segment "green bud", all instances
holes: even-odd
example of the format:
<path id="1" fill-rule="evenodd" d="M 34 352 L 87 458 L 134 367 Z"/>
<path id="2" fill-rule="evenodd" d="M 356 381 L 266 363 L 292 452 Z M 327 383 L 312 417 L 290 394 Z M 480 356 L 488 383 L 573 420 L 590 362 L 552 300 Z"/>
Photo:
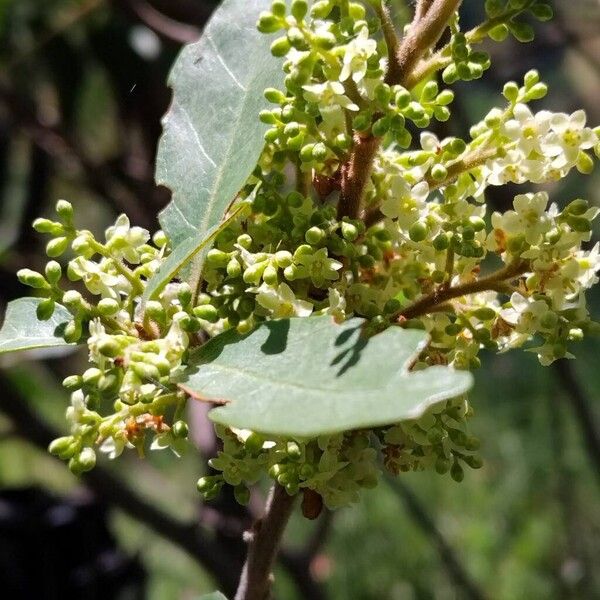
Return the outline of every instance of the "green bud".
<path id="1" fill-rule="evenodd" d="M 357 227 L 354 224 L 346 222 L 342 222 L 341 228 L 342 235 L 346 241 L 352 242 L 356 240 L 359 234 Z"/>
<path id="2" fill-rule="evenodd" d="M 464 478 L 464 472 L 457 460 L 455 460 L 451 467 L 450 472 L 452 479 L 457 482 L 461 482 Z"/>
<path id="3" fill-rule="evenodd" d="M 375 98 L 381 105 L 386 106 L 388 105 L 391 99 L 392 93 L 390 86 L 384 83 L 378 85 L 375 89 L 374 94 Z"/>
<path id="4" fill-rule="evenodd" d="M 263 281 L 269 285 L 275 285 L 278 281 L 278 274 L 277 270 L 273 265 L 269 264 L 264 270 L 263 275 Z"/>
<path id="5" fill-rule="evenodd" d="M 273 88 L 267 88 L 264 92 L 265 98 L 271 103 L 278 104 L 280 105 L 286 102 L 286 95 L 281 91 L 277 89 Z"/>
<path id="6" fill-rule="evenodd" d="M 504 41 L 507 37 L 509 33 L 508 27 L 504 24 L 499 24 L 491 29 L 488 33 L 488 35 L 493 41 L 500 42 Z"/>
<path id="7" fill-rule="evenodd" d="M 291 15 L 299 21 L 304 18 L 308 11 L 308 4 L 306 0 L 293 0 L 291 7 Z"/>
<path id="8" fill-rule="evenodd" d="M 179 439 L 183 439 L 187 438 L 188 434 L 188 426 L 184 421 L 180 420 L 175 422 L 172 426 L 172 432 L 174 437 Z"/>
<path id="9" fill-rule="evenodd" d="M 431 80 L 425 84 L 422 90 L 420 99 L 421 103 L 427 103 L 433 101 L 436 97 L 438 95 L 439 89 L 437 82 L 435 80 Z"/>
<path id="10" fill-rule="evenodd" d="M 285 268 L 293 263 L 293 259 L 292 254 L 287 251 L 279 251 L 275 253 L 275 262 L 279 268 Z"/>
<path id="11" fill-rule="evenodd" d="M 325 236 L 325 232 L 321 228 L 317 227 L 312 227 L 306 231 L 305 236 L 305 241 L 313 246 L 318 245 L 323 240 Z"/>
<path id="12" fill-rule="evenodd" d="M 578 155 L 577 160 L 576 167 L 579 172 L 583 174 L 588 175 L 592 173 L 594 169 L 594 162 L 592 158 L 584 151 L 580 151 Z"/>
<path id="13" fill-rule="evenodd" d="M 311 162 L 313 159 L 313 150 L 315 146 L 315 144 L 313 143 L 312 143 L 304 145 L 300 151 L 300 159 L 304 162 Z"/>
<path id="14" fill-rule="evenodd" d="M 448 472 L 451 466 L 451 461 L 445 458 L 445 457 L 441 457 L 436 460 L 435 467 L 435 469 L 438 474 L 444 474 Z"/>
<path id="15" fill-rule="evenodd" d="M 585 233 L 591 231 L 592 227 L 590 220 L 589 220 L 584 217 L 572 215 L 568 215 L 567 218 L 567 222 L 570 227 L 575 231 Z"/>
<path id="16" fill-rule="evenodd" d="M 293 264 L 285 268 L 283 273 L 286 280 L 291 281 L 295 280 L 297 278 L 298 272 L 298 268 Z"/>
<path id="17" fill-rule="evenodd" d="M 323 19 L 327 17 L 331 11 L 333 7 L 333 3 L 329 0 L 319 0 L 312 5 L 311 10 L 311 15 L 315 18 L 319 19 Z"/>
<path id="18" fill-rule="evenodd" d="M 361 3 L 357 2 L 350 2 L 348 8 L 349 17 L 355 21 L 361 21 L 365 20 L 366 16 L 366 12 L 365 8 Z"/>
<path id="19" fill-rule="evenodd" d="M 444 89 L 436 98 L 436 103 L 440 106 L 444 106 L 448 105 L 453 102 L 454 98 L 454 92 L 448 89 Z"/>
<path id="20" fill-rule="evenodd" d="M 273 56 L 278 57 L 282 57 L 286 55 L 289 51 L 291 49 L 291 45 L 287 37 L 280 37 L 275 40 L 271 45 L 270 50 Z"/>
<path id="21" fill-rule="evenodd" d="M 118 312 L 120 307 L 118 302 L 116 300 L 109 298 L 104 298 L 99 301 L 97 307 L 99 313 L 104 316 L 113 316 Z"/>
<path id="22" fill-rule="evenodd" d="M 548 90 L 548 86 L 544 83 L 540 82 L 531 87 L 531 89 L 527 92 L 525 96 L 525 100 L 538 100 L 544 98 L 547 94 Z"/>
<path id="23" fill-rule="evenodd" d="M 426 239 L 428 233 L 428 229 L 426 224 L 420 221 L 416 221 L 409 229 L 409 235 L 410 239 L 414 242 L 420 242 Z"/>
<path id="24" fill-rule="evenodd" d="M 328 151 L 326 145 L 321 142 L 314 144 L 312 151 L 312 157 L 314 160 L 321 161 L 325 159 L 327 155 Z"/>
<path id="25" fill-rule="evenodd" d="M 474 469 L 478 469 L 482 467 L 483 465 L 483 461 L 480 457 L 472 455 L 467 455 L 463 457 L 463 461 L 471 468 Z"/>
<path id="26" fill-rule="evenodd" d="M 168 244 L 168 238 L 164 231 L 160 230 L 159 230 L 154 234 L 152 239 L 157 248 L 162 248 Z"/>
<path id="27" fill-rule="evenodd" d="M 60 279 L 62 275 L 62 269 L 59 263 L 55 261 L 50 261 L 46 264 L 45 271 L 46 278 L 49 283 L 53 284 L 57 283 Z"/>
<path id="28" fill-rule="evenodd" d="M 485 0 L 485 10 L 488 17 L 493 18 L 500 16 L 504 10 L 505 6 L 505 2 L 502 0 Z"/>
<path id="29" fill-rule="evenodd" d="M 273 33 L 277 31 L 282 28 L 282 21 L 270 12 L 268 11 L 264 11 L 259 14 L 259 17 L 257 23 L 257 29 L 262 33 L 268 34 Z"/>
<path id="30" fill-rule="evenodd" d="M 446 167 L 440 164 L 435 164 L 431 169 L 431 174 L 432 178 L 436 181 L 441 181 L 445 179 L 448 175 L 448 171 L 447 171 Z"/>
<path id="31" fill-rule="evenodd" d="M 446 67 L 442 73 L 442 77 L 443 81 L 447 84 L 451 84 L 457 81 L 458 77 L 458 73 L 457 68 L 455 64 L 451 64 Z"/>
<path id="32" fill-rule="evenodd" d="M 443 233 L 437 236 L 433 241 L 433 246 L 436 251 L 441 251 L 446 250 L 449 246 L 450 241 L 448 235 Z"/>
<path id="33" fill-rule="evenodd" d="M 73 208 L 70 202 L 63 200 L 58 200 L 55 206 L 56 212 L 61 219 L 67 223 L 71 223 L 73 216 Z"/>
<path id="34" fill-rule="evenodd" d="M 385 304 L 383 310 L 385 314 L 394 314 L 400 311 L 402 306 L 399 300 L 395 298 L 390 298 Z"/>
<path id="35" fill-rule="evenodd" d="M 286 5 L 285 0 L 273 0 L 271 6 L 271 10 L 273 14 L 280 18 L 285 17 L 286 13 Z"/>
<path id="36" fill-rule="evenodd" d="M 47 234 L 56 235 L 60 235 L 64 232 L 64 228 L 61 223 L 52 221 L 48 219 L 43 218 L 39 218 L 34 220 L 33 227 L 37 232 Z"/>
<path id="37" fill-rule="evenodd" d="M 62 304 L 66 307 L 72 312 L 79 312 L 84 306 L 84 301 L 82 295 L 78 291 L 74 290 L 69 290 L 63 294 L 61 301 Z"/>
<path id="38" fill-rule="evenodd" d="M 360 132 L 368 130 L 371 125 L 371 115 L 367 113 L 362 113 L 354 117 L 352 124 L 353 129 Z"/>
<path id="39" fill-rule="evenodd" d="M 320 31 L 319 33 L 315 34 L 313 40 L 317 47 L 324 50 L 330 50 L 335 47 L 337 41 L 335 37 L 331 32 L 325 31 Z"/>
<path id="40" fill-rule="evenodd" d="M 101 376 L 102 376 L 102 372 L 97 368 L 93 367 L 86 370 L 82 375 L 82 380 L 85 386 L 95 386 L 98 382 Z"/>
<path id="41" fill-rule="evenodd" d="M 37 318 L 41 321 L 45 321 L 50 319 L 54 313 L 55 309 L 55 302 L 52 298 L 48 298 L 41 301 L 38 305 L 36 309 L 36 314 Z"/>
<path id="42" fill-rule="evenodd" d="M 217 249 L 213 248 L 207 254 L 206 259 L 206 263 L 210 266 L 214 268 L 225 268 L 230 260 L 230 255 L 227 253 Z"/>
<path id="43" fill-rule="evenodd" d="M 479 320 L 484 321 L 490 321 L 496 317 L 496 312 L 494 309 L 487 307 L 481 307 L 473 311 L 473 316 Z"/>
<path id="44" fill-rule="evenodd" d="M 262 261 L 250 266 L 244 271 L 243 278 L 244 282 L 249 284 L 258 285 L 265 269 L 268 263 L 266 261 Z"/>
<path id="45" fill-rule="evenodd" d="M 89 243 L 88 237 L 82 235 L 74 239 L 71 245 L 71 247 L 74 253 L 81 256 L 88 257 L 92 256 L 94 253 Z"/>
<path id="46" fill-rule="evenodd" d="M 565 213 L 569 213 L 573 215 L 579 216 L 585 213 L 589 208 L 589 204 L 587 200 L 583 199 L 575 199 L 567 205 L 567 206 L 564 210 Z"/>
<path id="47" fill-rule="evenodd" d="M 193 314 L 198 318 L 209 322 L 210 323 L 215 323 L 219 320 L 219 316 L 218 311 L 213 305 L 209 304 L 204 304 L 206 305 L 196 306 L 193 310 Z"/>
<path id="48" fill-rule="evenodd" d="M 189 284 L 184 282 L 179 284 L 178 295 L 178 299 L 181 305 L 184 307 L 188 306 L 191 303 L 193 294 Z"/>
<path id="49" fill-rule="evenodd" d="M 526 43 L 533 41 L 535 34 L 533 28 L 528 24 L 524 22 L 518 21 L 510 21 L 506 24 L 510 32 L 519 42 Z"/>
<path id="50" fill-rule="evenodd" d="M 410 92 L 406 88 L 402 88 L 396 92 L 395 98 L 395 102 L 397 106 L 400 110 L 406 109 L 409 105 L 411 101 L 412 97 Z"/>
<path id="51" fill-rule="evenodd" d="M 530 7 L 529 10 L 533 15 L 537 19 L 543 22 L 551 20 L 554 16 L 554 12 L 551 6 L 547 4 L 537 3 Z"/>
<path id="52" fill-rule="evenodd" d="M 289 441 L 286 446 L 286 450 L 288 457 L 291 461 L 295 462 L 301 459 L 302 455 L 302 451 L 300 447 L 297 443 L 293 441 Z"/>
<path id="53" fill-rule="evenodd" d="M 258 455 L 261 451 L 265 440 L 261 435 L 253 431 L 246 440 L 244 444 L 247 452 L 254 456 Z"/>
<path id="54" fill-rule="evenodd" d="M 241 484 L 234 487 L 234 496 L 238 504 L 245 506 L 250 502 L 250 491 L 245 485 Z"/>
<path id="55" fill-rule="evenodd" d="M 444 106 L 436 106 L 433 113 L 436 120 L 440 122 L 446 122 L 449 118 L 451 114 L 449 109 Z"/>
<path id="56" fill-rule="evenodd" d="M 98 351 L 103 355 L 110 358 L 114 358 L 118 356 L 121 352 L 121 347 L 117 341 L 114 338 L 108 337 L 98 344 Z"/>
<path id="57" fill-rule="evenodd" d="M 236 278 L 240 276 L 242 272 L 242 268 L 239 262 L 236 258 L 232 258 L 228 263 L 226 269 L 228 276 L 232 278 Z"/>
<path id="58" fill-rule="evenodd" d="M 390 125 L 390 120 L 386 117 L 382 117 L 374 122 L 372 126 L 372 134 L 377 137 L 383 137 L 388 132 Z"/>
<path id="59" fill-rule="evenodd" d="M 83 384 L 83 378 L 79 375 L 73 375 L 65 378 L 62 383 L 62 386 L 69 391 L 75 391 L 81 388 Z"/>
<path id="60" fill-rule="evenodd" d="M 36 289 L 47 289 L 49 286 L 46 280 L 43 275 L 35 271 L 25 268 L 27 269 L 22 269 L 17 272 L 17 277 L 19 281 L 23 284 Z"/>
<path id="61" fill-rule="evenodd" d="M 82 327 L 81 322 L 72 320 L 67 323 L 64 330 L 63 335 L 64 340 L 68 343 L 74 343 L 78 342 L 81 337 L 82 333 Z"/>
<path id="62" fill-rule="evenodd" d="M 50 257 L 54 258 L 62 255 L 66 250 L 68 246 L 69 242 L 68 237 L 57 237 L 57 238 L 50 240 L 46 246 L 46 254 Z"/>
<path id="63" fill-rule="evenodd" d="M 59 456 L 63 455 L 70 450 L 74 439 L 70 436 L 66 436 L 64 437 L 60 437 L 54 440 L 49 444 L 48 449 L 49 453 L 55 456 Z M 64 458 L 71 458 L 68 456 Z"/>

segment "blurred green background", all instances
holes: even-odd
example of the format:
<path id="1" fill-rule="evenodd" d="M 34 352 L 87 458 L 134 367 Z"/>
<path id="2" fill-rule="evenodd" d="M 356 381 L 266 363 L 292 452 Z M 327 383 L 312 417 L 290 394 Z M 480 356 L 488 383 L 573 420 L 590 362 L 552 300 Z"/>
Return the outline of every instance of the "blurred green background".
<path id="1" fill-rule="evenodd" d="M 482 440 L 483 469 L 468 472 L 462 484 L 432 473 L 407 474 L 366 494 L 360 504 L 311 523 L 298 517 L 290 526 L 276 588 L 276 598 L 383 599 L 391 600 L 476 598 L 509 599 L 600 598 L 600 462 L 598 341 L 591 339 L 577 349 L 577 361 L 541 368 L 533 355 L 522 353 L 486 357 L 471 399 L 476 412 L 471 428 Z M 99 232 L 121 212 L 127 212 L 135 223 L 155 230 L 157 212 L 168 200 L 168 192 L 153 185 L 153 160 L 160 131 L 160 118 L 168 106 L 167 72 L 182 44 L 195 40 L 218 1 L 197 0 L 0 0 L 0 311 L 11 300 L 27 293 L 13 275 L 18 268 L 43 266 L 43 240 L 29 229 L 34 217 L 47 214 L 58 197 L 73 202 L 81 225 Z M 249 512 L 236 508 L 227 496 L 210 506 L 201 506 L 194 485 L 214 445 L 203 414 L 191 414 L 198 446 L 179 461 L 171 455 L 155 453 L 143 461 L 130 454 L 111 464 L 103 460 L 99 473 L 82 483 L 42 450 L 51 429 L 63 431 L 67 397 L 59 382 L 85 364 L 85 354 L 33 355 L 3 358 L 0 365 L 0 494 L 33 486 L 56 493 L 59 503 L 87 497 L 83 485 L 95 492 L 120 553 L 139 562 L 146 574 L 136 596 L 155 600 L 196 598 L 226 580 L 234 583 L 244 549 L 239 537 L 262 502 L 258 490 Z M 537 67 L 551 92 L 541 105 L 565 112 L 584 107 L 593 125 L 600 123 L 600 5 L 597 0 L 555 1 L 556 20 L 536 27 L 536 42 L 526 45 L 511 43 L 489 45 L 495 64 L 479 82 L 457 86 L 456 117 L 441 134 L 462 134 L 497 102 L 504 82 Z M 584 177 L 574 174 L 550 191 L 560 204 L 581 196 L 600 206 L 600 176 Z M 5 588 L 11 561 L 6 515 L 0 500 L 0 587 Z M 476 24 L 484 2 L 465 1 L 463 22 Z M 99 582 L 96 590 L 103 599 L 135 597 L 130 590 L 110 591 Z M 497 207 L 507 206 L 515 189 L 504 189 L 488 199 Z M 62 552 L 81 553 L 92 537 L 67 543 Z M 33 563 L 27 565 L 28 577 L 67 577 L 61 573 L 39 573 Z M 591 295 L 592 316 L 600 317 L 600 293 Z M 393 0 L 400 21 L 410 13 L 402 1 Z M 61 597 L 49 585 L 38 598 Z M 8 598 L 30 598 L 23 592 L 9 592 Z"/>

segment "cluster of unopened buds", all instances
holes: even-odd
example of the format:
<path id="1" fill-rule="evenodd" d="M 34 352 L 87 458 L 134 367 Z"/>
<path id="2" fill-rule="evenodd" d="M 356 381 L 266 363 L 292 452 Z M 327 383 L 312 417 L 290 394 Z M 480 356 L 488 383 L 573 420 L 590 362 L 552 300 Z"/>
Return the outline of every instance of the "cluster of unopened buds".
<path id="1" fill-rule="evenodd" d="M 264 153 L 238 199 L 248 209 L 219 233 L 203 265 L 201 289 L 196 294 L 185 281 L 172 281 L 156 299 L 141 303 L 146 283 L 169 255 L 169 242 L 161 231 L 152 237 L 121 215 L 102 241 L 74 227 L 71 206 L 62 200 L 57 206 L 58 221 L 38 219 L 35 230 L 52 235 L 45 274 L 23 269 L 18 276 L 45 298 L 39 305 L 38 318 L 49 319 L 57 302 L 65 306 L 73 317 L 64 330 L 65 341 L 87 343 L 91 368 L 64 381 L 73 398 L 67 413 L 72 434 L 53 442 L 50 451 L 69 461 L 73 471 L 82 472 L 94 466 L 96 446 L 114 458 L 126 447 L 170 448 L 180 454 L 187 438 L 185 416 L 186 393 L 174 384 L 191 348 L 232 327 L 246 335 L 264 320 L 327 314 L 339 322 L 353 316 L 365 317 L 377 329 L 395 326 L 427 330 L 431 341 L 413 368 L 442 363 L 460 370 L 477 368 L 481 348 L 502 352 L 525 344 L 545 364 L 569 355 L 569 344 L 596 329 L 586 310 L 585 291 L 597 282 L 600 259 L 598 245 L 586 250 L 597 209 L 576 198 L 561 209 L 542 191 L 517 195 L 510 210 L 489 211 L 485 201 L 486 188 L 507 183 L 552 183 L 575 169 L 588 174 L 600 149 L 599 130 L 586 126 L 585 113 L 533 112 L 528 104 L 545 96 L 547 88 L 534 70 L 526 74 L 522 85 L 510 81 L 503 89 L 504 102 L 471 129 L 470 139 L 443 138 L 422 129 L 449 118 L 453 92 L 430 79 L 417 89 L 386 83 L 387 45 L 377 32 L 382 23 L 362 3 L 327 0 L 312 3 L 275 1 L 257 24 L 262 33 L 284 32 L 272 45 L 273 55 L 284 58 L 285 90 L 267 89 L 264 96 L 276 107 L 262 112 L 259 119 L 268 124 Z M 464 397 L 436 405 L 418 420 L 313 439 L 267 438 L 256 432 L 216 427 L 224 446 L 209 464 L 219 473 L 201 478 L 197 487 L 209 499 L 226 483 L 233 486 L 239 502 L 248 501 L 248 486 L 267 473 L 292 493 L 312 489 L 332 508 L 355 501 L 360 488 L 375 486 L 381 467 L 393 473 L 431 468 L 461 481 L 464 466 L 479 468 L 478 441 L 468 433 L 466 423 L 473 411 Z M 478 78 L 489 65 L 489 56 L 472 48 L 486 36 L 499 40 L 509 32 L 519 39 L 529 38 L 529 25 L 516 19 L 528 11 L 541 20 L 550 16 L 543 2 L 485 2 L 489 20 L 471 32 L 461 32 L 457 18 L 451 22 L 451 42 L 424 62 L 443 71 L 445 83 Z M 340 186 L 340 169 L 361 139 L 370 136 L 380 140 L 365 191 L 363 215 L 342 216 L 334 205 Z M 81 282 L 80 292 L 67 287 L 63 273 L 69 282 Z M 69 250 L 72 254 L 64 267 L 56 260 Z"/>

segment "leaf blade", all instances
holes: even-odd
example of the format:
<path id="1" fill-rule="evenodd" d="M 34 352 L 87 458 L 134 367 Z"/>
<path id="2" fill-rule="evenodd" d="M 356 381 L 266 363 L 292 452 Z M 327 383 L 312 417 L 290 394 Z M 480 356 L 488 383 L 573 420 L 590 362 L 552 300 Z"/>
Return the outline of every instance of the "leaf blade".
<path id="1" fill-rule="evenodd" d="M 159 221 L 175 247 L 194 234 L 205 234 L 220 221 L 225 210 L 243 186 L 255 166 L 264 145 L 263 135 L 266 128 L 258 119 L 258 112 L 267 105 L 262 93 L 266 87 L 281 86 L 283 77 L 279 63 L 269 52 L 270 39 L 256 30 L 255 24 L 260 11 L 268 7 L 266 0 L 225 0 L 214 14 L 200 41 L 185 48 L 177 60 L 169 80 L 173 93 L 173 103 L 163 121 L 164 131 L 158 148 L 156 174 L 157 183 L 170 188 L 173 193 L 172 202 L 161 212 Z"/>
<path id="2" fill-rule="evenodd" d="M 20 298 L 9 303 L 6 312 L 4 322 L 0 331 L 0 354 L 40 348 L 70 346 L 75 344 L 68 344 L 61 336 L 60 331 L 72 317 L 66 308 L 57 304 L 53 316 L 48 321 L 38 321 L 36 314 L 37 307 L 42 300 L 38 298 Z"/>
<path id="3" fill-rule="evenodd" d="M 367 340 L 361 334 L 363 319 L 352 319 L 338 326 L 328 317 L 311 317 L 307 319 L 293 319 L 267 322 L 246 337 L 230 331 L 212 340 L 192 357 L 191 364 L 196 366 L 184 374 L 181 383 L 207 399 L 213 398 L 229 402 L 210 411 L 209 416 L 215 422 L 234 427 L 251 429 L 267 434 L 309 437 L 360 428 L 384 425 L 420 416 L 429 406 L 464 393 L 472 384 L 471 374 L 444 367 L 437 367 L 409 374 L 408 369 L 428 341 L 424 332 L 391 328 Z"/>

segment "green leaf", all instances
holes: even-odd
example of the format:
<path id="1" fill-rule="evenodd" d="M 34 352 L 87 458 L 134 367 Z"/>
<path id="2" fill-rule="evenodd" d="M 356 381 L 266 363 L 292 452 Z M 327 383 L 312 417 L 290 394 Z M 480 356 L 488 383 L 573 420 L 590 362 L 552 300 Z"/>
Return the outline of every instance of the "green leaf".
<path id="1" fill-rule="evenodd" d="M 365 320 L 354 318 L 338 326 L 329 316 L 267 321 L 248 336 L 240 336 L 234 329 L 215 337 L 191 357 L 190 368 L 183 374 L 180 384 L 193 397 L 222 404 L 208 413 L 213 421 L 229 426 L 249 429 L 268 434 L 305 437 L 388 424 L 419 417 L 433 404 L 462 394 L 472 386 L 471 373 L 440 366 L 414 372 L 407 371 L 429 340 L 424 332 L 392 327 L 368 339 L 361 333 Z"/>
<path id="2" fill-rule="evenodd" d="M 206 235 L 212 227 L 220 222 L 226 209 L 241 189 L 256 165 L 264 144 L 263 136 L 266 126 L 259 121 L 258 114 L 268 104 L 263 95 L 265 87 L 282 87 L 283 76 L 280 62 L 269 54 L 271 38 L 255 30 L 258 14 L 269 6 L 268 0 L 225 0 L 215 12 L 200 41 L 185 48 L 175 63 L 169 82 L 173 90 L 173 102 L 163 121 L 164 131 L 158 150 L 156 174 L 157 183 L 172 189 L 172 201 L 160 215 L 161 225 L 175 247 L 192 235 Z"/>
<path id="3" fill-rule="evenodd" d="M 37 307 L 42 299 L 36 298 L 22 298 L 8 303 L 3 325 L 0 331 L 0 354 L 4 353 L 41 348 L 56 347 L 73 345 L 66 343 L 62 337 L 62 331 L 72 316 L 65 307 L 57 304 L 53 315 L 48 321 L 39 321 L 36 314 Z"/>
<path id="4" fill-rule="evenodd" d="M 207 594 L 206 594 L 200 597 L 199 600 L 227 600 L 227 598 L 221 593 L 217 591 Z"/>
<path id="5" fill-rule="evenodd" d="M 219 233 L 231 223 L 245 207 L 243 204 L 238 207 L 224 220 L 210 229 L 207 233 L 197 234 L 180 244 L 162 263 L 159 269 L 148 281 L 142 300 L 143 305 L 147 301 L 157 296 L 167 284 L 178 274 L 182 267 L 186 265 L 196 257 L 194 264 L 194 271 L 191 275 L 192 283 L 192 287 L 195 288 L 205 258 L 211 244 Z"/>

